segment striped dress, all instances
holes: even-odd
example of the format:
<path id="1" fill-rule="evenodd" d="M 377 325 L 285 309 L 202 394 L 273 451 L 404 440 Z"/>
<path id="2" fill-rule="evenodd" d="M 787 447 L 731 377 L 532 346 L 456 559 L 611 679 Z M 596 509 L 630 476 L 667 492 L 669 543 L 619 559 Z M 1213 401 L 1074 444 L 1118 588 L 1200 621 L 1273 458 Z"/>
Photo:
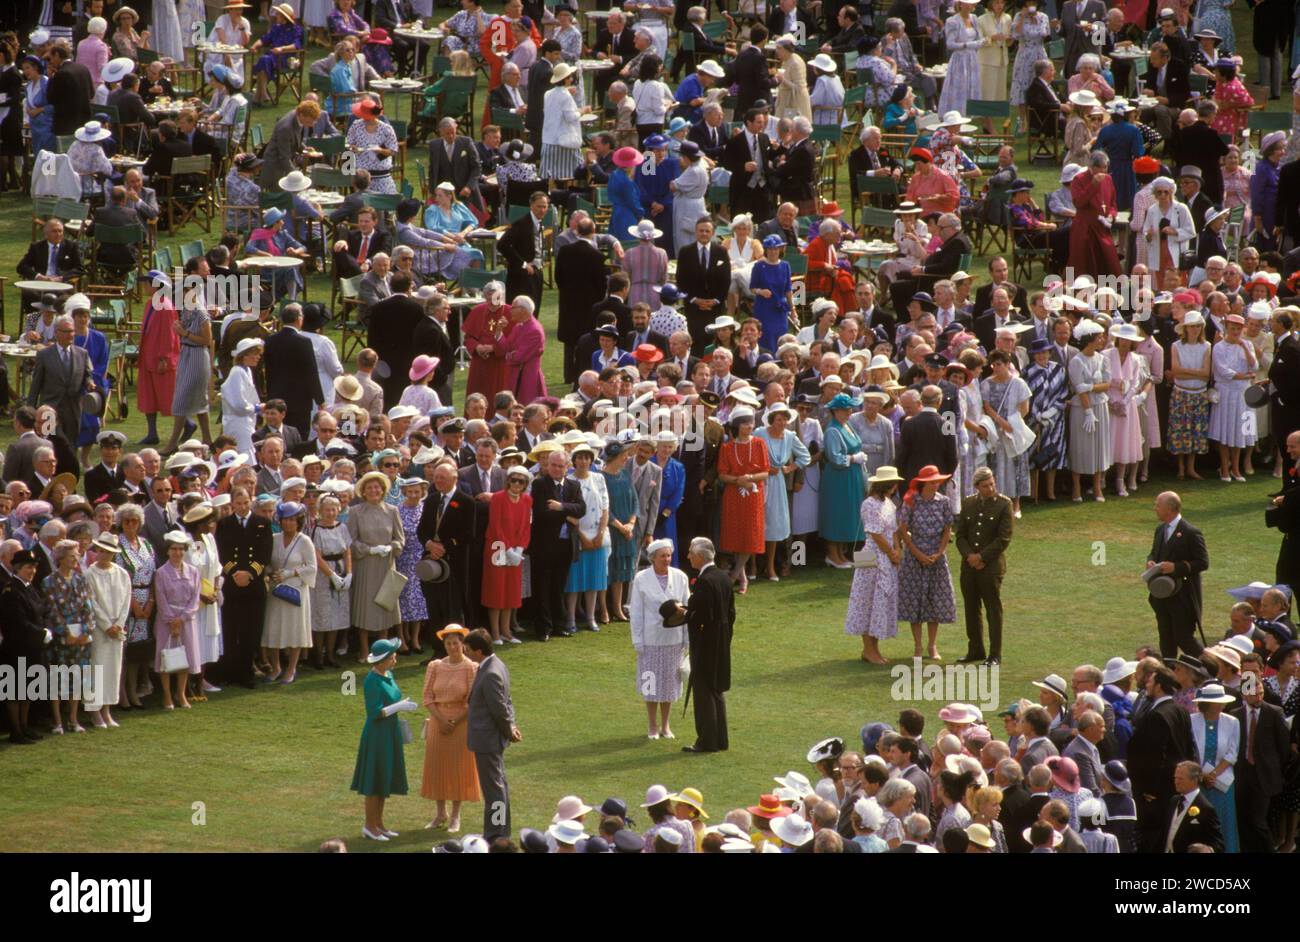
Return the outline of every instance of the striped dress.
<path id="1" fill-rule="evenodd" d="M 192 416 L 207 413 L 209 408 L 208 393 L 211 376 L 211 361 L 208 348 L 183 338 L 180 345 L 172 407 L 172 414 L 176 416 Z M 190 333 L 199 333 L 210 318 L 203 309 L 194 308 L 182 311 L 179 315 L 182 327 Z"/>

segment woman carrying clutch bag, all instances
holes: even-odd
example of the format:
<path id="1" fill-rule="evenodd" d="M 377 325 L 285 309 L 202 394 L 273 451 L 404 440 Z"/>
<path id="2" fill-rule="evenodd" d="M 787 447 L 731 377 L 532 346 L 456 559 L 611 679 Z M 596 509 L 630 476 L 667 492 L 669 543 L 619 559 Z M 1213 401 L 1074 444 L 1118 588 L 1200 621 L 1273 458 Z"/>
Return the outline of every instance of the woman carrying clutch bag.
<path id="1" fill-rule="evenodd" d="M 316 581 L 316 552 L 313 542 L 302 532 L 308 509 L 302 504 L 289 500 L 278 505 L 275 514 L 282 530 L 274 542 L 270 572 L 272 587 L 267 603 L 262 641 L 272 671 L 266 682 L 270 683 L 278 680 L 285 685 L 292 684 L 296 678 L 296 669 L 301 650 L 312 648 L 311 629 L 311 591 Z M 288 664 L 281 670 L 280 652 L 287 649 Z"/>

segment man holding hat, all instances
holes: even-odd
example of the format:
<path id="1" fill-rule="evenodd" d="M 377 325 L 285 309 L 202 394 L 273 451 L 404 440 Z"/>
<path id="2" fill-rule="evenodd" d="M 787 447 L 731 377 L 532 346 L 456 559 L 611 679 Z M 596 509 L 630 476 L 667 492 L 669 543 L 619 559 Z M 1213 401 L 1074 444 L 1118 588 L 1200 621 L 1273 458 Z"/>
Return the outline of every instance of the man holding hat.
<path id="1" fill-rule="evenodd" d="M 1180 649 L 1195 657 L 1203 649 L 1193 630 L 1201 627 L 1201 575 L 1209 566 L 1208 552 L 1202 533 L 1183 519 L 1181 512 L 1181 499 L 1176 492 L 1166 491 L 1157 496 L 1155 510 L 1158 521 L 1146 566 L 1148 572 L 1154 569 L 1173 580 L 1172 591 L 1167 593 L 1151 579 L 1149 603 L 1156 614 L 1161 654 L 1166 658 L 1175 656 Z"/>
<path id="2" fill-rule="evenodd" d="M 85 472 L 84 481 L 86 498 L 92 505 L 112 490 L 123 485 L 125 478 L 120 462 L 123 448 L 127 440 L 127 436 L 117 430 L 102 430 L 95 439 L 100 449 L 101 462 Z"/>
<path id="3" fill-rule="evenodd" d="M 729 745 L 725 698 L 731 679 L 731 645 L 735 618 L 734 591 L 729 574 L 714 564 L 715 547 L 708 538 L 699 537 L 691 541 L 688 551 L 689 563 L 699 572 L 685 612 L 691 668 L 687 696 L 695 695 L 694 718 L 698 736 L 694 744 L 683 747 L 682 752 L 703 753 L 728 750 Z"/>
<path id="4" fill-rule="evenodd" d="M 1199 234 L 1205 225 L 1207 213 L 1213 210 L 1215 201 L 1209 190 L 1210 181 L 1202 168 L 1192 164 L 1180 167 L 1178 200 L 1190 210 L 1195 231 Z M 1222 178 L 1219 174 L 1219 198 L 1222 198 Z M 1147 210 L 1149 214 L 1154 210 Z"/>
<path id="5" fill-rule="evenodd" d="M 1179 762 L 1196 760 L 1198 756 L 1188 712 L 1172 698 L 1180 686 L 1168 668 L 1161 667 L 1148 673 L 1147 692 L 1152 704 L 1136 720 L 1128 751 L 1128 765 L 1137 815 L 1137 839 L 1139 852 L 1158 853 L 1164 850 L 1166 817 L 1174 791 L 1174 771 Z"/>

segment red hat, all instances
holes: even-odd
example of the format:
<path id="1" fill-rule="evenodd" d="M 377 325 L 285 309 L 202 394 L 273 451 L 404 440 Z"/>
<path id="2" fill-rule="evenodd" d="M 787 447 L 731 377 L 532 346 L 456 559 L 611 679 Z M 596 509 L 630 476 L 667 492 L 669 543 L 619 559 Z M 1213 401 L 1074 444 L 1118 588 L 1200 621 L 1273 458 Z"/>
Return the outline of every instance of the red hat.
<path id="1" fill-rule="evenodd" d="M 659 348 L 652 344 L 647 343 L 638 345 L 635 350 L 633 356 L 638 362 L 657 363 L 663 359 L 663 353 Z"/>
<path id="2" fill-rule="evenodd" d="M 392 40 L 388 35 L 386 29 L 382 27 L 375 27 L 370 30 L 366 43 L 368 45 L 392 45 Z"/>
<path id="3" fill-rule="evenodd" d="M 908 154 L 908 158 L 914 161 L 921 161 L 929 163 L 933 161 L 933 154 L 929 149 L 921 147 L 913 147 Z"/>
<path id="4" fill-rule="evenodd" d="M 1133 161 L 1133 169 L 1136 174 L 1158 174 L 1160 171 L 1160 164 L 1155 158 L 1148 156 L 1143 156 Z"/>
<path id="5" fill-rule="evenodd" d="M 1202 298 L 1198 292 L 1191 290 L 1183 290 L 1175 294 L 1173 298 L 1174 302 L 1186 305 L 1200 306 L 1202 302 Z"/>
<path id="6" fill-rule="evenodd" d="M 820 214 L 824 217 L 831 217 L 842 216 L 844 211 L 835 201 L 830 201 L 823 204 L 820 209 Z"/>
<path id="7" fill-rule="evenodd" d="M 1277 286 L 1264 272 L 1258 272 L 1247 284 L 1247 289 L 1252 289 L 1258 285 L 1263 285 L 1267 290 L 1270 298 L 1275 297 L 1277 290 Z"/>
<path id="8" fill-rule="evenodd" d="M 376 118 L 383 113 L 382 103 L 369 99 L 362 99 L 354 103 L 351 109 L 354 116 L 362 118 Z"/>
<path id="9" fill-rule="evenodd" d="M 787 816 L 792 813 L 792 809 L 781 804 L 775 794 L 761 794 L 759 805 L 751 806 L 747 809 L 752 816 L 769 819 Z"/>

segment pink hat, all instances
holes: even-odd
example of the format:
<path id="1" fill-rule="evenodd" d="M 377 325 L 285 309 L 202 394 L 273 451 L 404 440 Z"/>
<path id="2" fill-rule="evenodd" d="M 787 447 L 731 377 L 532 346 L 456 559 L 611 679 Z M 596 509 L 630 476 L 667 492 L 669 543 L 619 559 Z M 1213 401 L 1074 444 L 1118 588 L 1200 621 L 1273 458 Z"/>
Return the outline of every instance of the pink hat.
<path id="1" fill-rule="evenodd" d="M 612 156 L 612 162 L 617 166 L 623 168 L 636 166 L 643 162 L 644 158 L 642 154 L 634 147 L 626 146 L 615 151 Z"/>
<path id="2" fill-rule="evenodd" d="M 1054 756 L 1046 759 L 1046 764 L 1050 770 L 1054 784 L 1063 791 L 1070 793 L 1077 793 L 1080 787 L 1078 766 L 1072 758 L 1058 756 Z"/>
<path id="3" fill-rule="evenodd" d="M 433 372 L 439 364 L 439 358 L 421 354 L 415 358 L 408 373 L 409 381 L 416 382 Z"/>

